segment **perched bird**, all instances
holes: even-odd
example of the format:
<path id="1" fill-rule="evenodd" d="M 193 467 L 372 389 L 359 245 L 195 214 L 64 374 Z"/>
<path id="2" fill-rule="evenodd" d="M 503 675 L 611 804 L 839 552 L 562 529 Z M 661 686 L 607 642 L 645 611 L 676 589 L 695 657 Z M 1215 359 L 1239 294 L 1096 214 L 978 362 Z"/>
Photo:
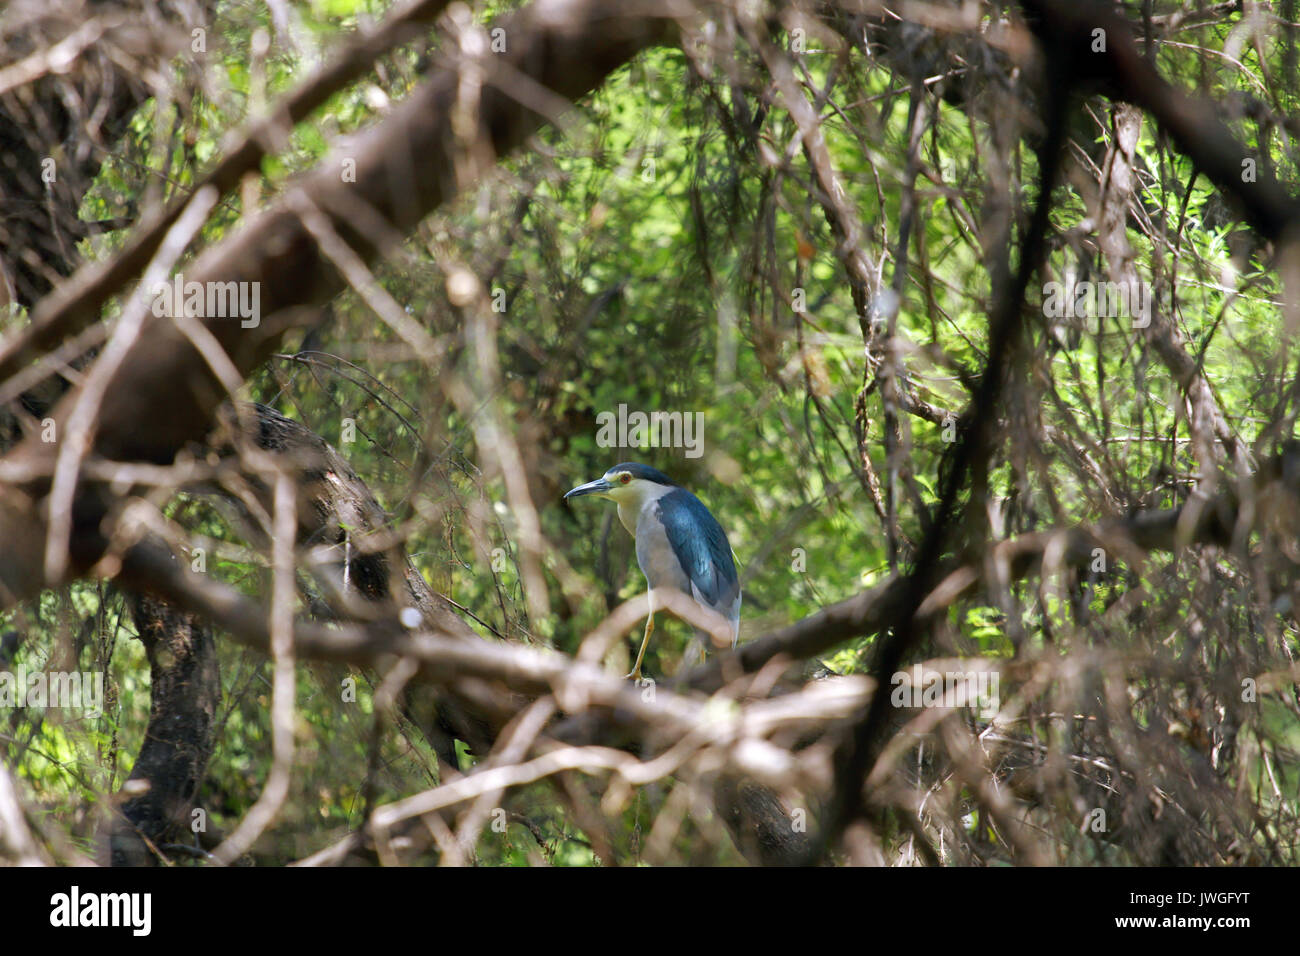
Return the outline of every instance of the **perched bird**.
<path id="1" fill-rule="evenodd" d="M 731 623 L 733 648 L 738 638 L 741 591 L 731 549 L 723 528 L 699 499 L 658 470 L 642 464 L 628 462 L 616 465 L 600 478 L 575 487 L 564 495 L 565 500 L 590 494 L 616 502 L 620 521 L 635 539 L 637 559 L 650 588 L 650 610 L 642 643 L 629 678 L 640 680 L 642 660 L 654 629 L 656 607 L 654 593 L 657 588 L 673 587 L 694 598 L 700 604 L 726 617 Z M 697 639 L 707 643 L 707 637 L 697 630 Z"/>

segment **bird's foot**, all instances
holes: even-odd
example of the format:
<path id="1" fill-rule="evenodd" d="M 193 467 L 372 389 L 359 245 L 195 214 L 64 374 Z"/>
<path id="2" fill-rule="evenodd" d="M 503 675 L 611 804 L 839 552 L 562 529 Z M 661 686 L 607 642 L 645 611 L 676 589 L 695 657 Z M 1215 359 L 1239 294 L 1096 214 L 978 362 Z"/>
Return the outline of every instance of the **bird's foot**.
<path id="1" fill-rule="evenodd" d="M 634 669 L 623 677 L 626 680 L 630 680 L 639 683 L 643 678 L 639 667 Z"/>

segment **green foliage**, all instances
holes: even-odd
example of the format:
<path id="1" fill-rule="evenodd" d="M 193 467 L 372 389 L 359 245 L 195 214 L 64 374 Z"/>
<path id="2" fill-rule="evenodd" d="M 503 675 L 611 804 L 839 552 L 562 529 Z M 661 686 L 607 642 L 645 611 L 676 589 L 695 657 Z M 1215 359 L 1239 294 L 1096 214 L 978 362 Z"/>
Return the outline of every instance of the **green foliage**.
<path id="1" fill-rule="evenodd" d="M 742 641 L 882 582 L 891 569 L 889 545 L 860 467 L 858 427 L 876 475 L 888 475 L 880 392 L 864 393 L 863 330 L 792 119 L 771 109 L 755 138 L 732 132 L 736 116 L 765 105 L 752 87 L 702 84 L 678 49 L 645 53 L 579 106 L 575 119 L 428 220 L 378 276 L 383 288 L 458 358 L 438 375 L 473 381 L 475 352 L 444 292 L 446 265 L 465 262 L 506 305 L 494 334 L 502 381 L 486 402 L 460 406 L 353 292 L 340 297 L 315 349 L 273 357 L 245 392 L 303 422 L 337 446 L 390 512 L 410 521 L 409 553 L 433 587 L 473 613 L 482 636 L 542 643 L 572 654 L 615 602 L 644 590 L 628 537 L 604 507 L 565 507 L 561 492 L 625 458 L 646 461 L 694 489 L 725 524 L 744 582 Z M 988 497 L 1006 505 L 1011 534 L 1182 503 L 1196 465 L 1176 384 L 1164 366 L 1135 355 L 1134 338 L 1116 321 L 1054 331 L 1036 315 L 1035 421 L 1094 440 L 1118 500 L 1103 500 L 1060 444 L 1010 452 L 990 469 Z M 1277 278 L 1254 253 L 1233 258 L 1242 224 L 1214 210 L 1217 192 L 1146 122 L 1136 150 L 1145 171 L 1143 216 L 1178 224 L 1179 258 L 1129 225 L 1138 273 L 1162 278 L 1162 296 L 1247 445 L 1272 417 L 1269 361 L 1282 327 Z M 988 238 L 972 230 L 998 196 L 987 175 L 992 134 L 960 109 L 934 97 L 935 119 L 921 146 L 912 253 L 896 321 L 914 393 L 944 411 L 959 415 L 985 362 L 992 295 Z M 106 672 L 114 704 L 96 721 L 17 712 L 3 730 L 3 748 L 53 820 L 84 841 L 93 833 L 95 795 L 120 787 L 140 742 L 149 708 L 148 668 L 119 597 L 97 584 L 76 584 L 10 616 L 5 626 L 24 629 L 24 662 L 48 648 L 71 649 Z M 365 807 L 405 796 L 439 779 L 433 749 L 405 720 L 384 731 L 372 774 L 373 675 L 300 665 L 297 754 L 292 805 L 269 860 L 294 860 L 359 826 Z M 145 104 L 82 210 L 88 219 L 116 215 L 153 188 L 174 196 L 221 153 L 226 133 L 298 82 L 313 51 L 276 51 L 260 66 L 249 55 L 252 33 L 272 29 L 266 4 L 223 4 L 220 90 L 177 105 Z M 1107 634 L 1126 650 L 1160 629 L 1170 656 L 1196 651 L 1178 625 L 1195 607 L 1194 595 L 1164 581 L 1161 568 L 1123 569 L 1073 601 L 1015 586 L 1016 612 L 976 601 L 951 608 L 945 638 L 958 654 L 1011 660 L 1019 646 L 1048 647 L 1059 623 L 1080 618 L 1083 644 Z M 850 112 L 824 112 L 825 145 L 870 240 L 897 241 L 910 122 L 897 75 L 856 62 L 846 79 L 825 56 L 807 67 L 812 86 L 835 83 Z M 259 796 L 271 762 L 269 664 L 220 640 L 223 698 L 218 746 L 203 799 L 217 825 L 231 827 Z M 264 197 L 325 156 L 332 142 L 378 118 L 370 88 L 396 101 L 418 80 L 412 50 L 384 59 L 384 70 L 336 97 L 262 165 Z M 513 790 L 504 840 L 487 831 L 474 850 L 481 864 L 586 866 L 597 862 L 591 836 L 561 814 L 547 787 Z M 529 487 L 547 544 L 548 618 L 529 620 L 519 563 L 523 544 L 502 476 L 484 462 L 476 431 L 488 413 L 511 425 L 528 464 Z M 687 458 L 680 449 L 598 448 L 595 416 L 623 406 L 703 415 L 703 457 Z M 910 418 L 905 472 L 915 497 L 899 492 L 899 534 L 913 545 L 923 537 L 951 446 L 940 423 Z M 264 593 L 265 566 L 245 549 L 223 513 L 199 496 L 178 496 L 166 515 L 216 546 L 208 571 L 253 595 Z M 366 0 L 317 0 L 299 10 L 323 48 L 387 6 Z M 1300 733 L 1294 710 L 1269 700 L 1259 719 L 1293 795 Z M 651 793 L 611 824 L 613 844 L 632 859 L 666 794 Z M 1216 68 L 1207 81 L 1215 95 L 1254 90 L 1253 75 L 1278 68 L 1249 46 L 1243 71 Z M 680 667 L 686 628 L 662 619 L 648 669 L 668 675 Z M 1006 194 L 1028 202 L 1039 171 L 1032 150 L 1006 156 Z M 1052 210 L 1053 234 L 1066 235 L 1093 212 L 1078 191 L 1061 186 Z M 1164 587 L 1142 625 L 1125 630 L 1106 614 L 1129 594 Z M 1101 264 L 1058 241 L 1043 253 L 1043 280 Z M 838 675 L 865 671 L 873 641 L 860 638 L 828 654 L 824 665 Z M 230 195 L 202 237 L 219 242 L 245 210 Z M 1163 46 L 1160 64 L 1174 76 L 1187 73 L 1191 52 Z M 970 835 L 990 833 L 990 819 L 977 809 L 964 818 Z M 1262 790 L 1267 771 L 1256 747 L 1246 774 Z M 122 237 L 87 242 L 87 254 L 105 255 Z M 1107 859 L 1083 841 L 1067 860 Z M 340 701 L 340 681 L 356 678 L 357 702 Z M 1273 164 L 1295 173 L 1280 143 L 1273 142 Z M 483 758 L 457 743 L 462 770 Z M 1137 697 L 1157 683 L 1150 675 L 1132 682 Z M 343 420 L 355 422 L 357 441 L 342 442 Z M 676 839 L 690 859 L 690 829 Z M 162 160 L 167 182 L 149 184 Z"/>

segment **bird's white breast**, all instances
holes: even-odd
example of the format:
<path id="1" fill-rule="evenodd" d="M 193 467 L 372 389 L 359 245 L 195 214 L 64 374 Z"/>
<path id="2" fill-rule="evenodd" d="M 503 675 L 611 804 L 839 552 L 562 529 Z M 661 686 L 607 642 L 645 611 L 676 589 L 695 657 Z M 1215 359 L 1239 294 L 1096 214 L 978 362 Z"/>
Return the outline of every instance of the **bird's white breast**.
<path id="1" fill-rule="evenodd" d="M 668 540 L 663 524 L 654 514 L 659 499 L 672 491 L 672 487 L 647 483 L 648 487 L 636 502 L 619 503 L 620 522 L 635 536 L 638 563 L 651 588 L 672 586 L 688 594 L 692 594 L 690 582 Z"/>

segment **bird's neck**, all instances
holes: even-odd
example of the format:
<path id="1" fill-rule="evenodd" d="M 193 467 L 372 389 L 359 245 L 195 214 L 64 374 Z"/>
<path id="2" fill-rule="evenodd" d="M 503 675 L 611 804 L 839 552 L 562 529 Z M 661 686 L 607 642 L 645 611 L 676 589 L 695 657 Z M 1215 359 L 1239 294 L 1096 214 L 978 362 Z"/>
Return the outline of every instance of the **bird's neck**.
<path id="1" fill-rule="evenodd" d="M 638 518 L 643 501 L 637 500 L 636 501 L 618 502 L 617 509 L 620 521 L 630 534 L 635 537 Z"/>
<path id="2" fill-rule="evenodd" d="M 620 521 L 630 534 L 635 538 L 639 519 L 646 507 L 673 490 L 673 486 L 659 485 L 655 484 L 640 490 L 638 495 L 616 502 Z"/>

